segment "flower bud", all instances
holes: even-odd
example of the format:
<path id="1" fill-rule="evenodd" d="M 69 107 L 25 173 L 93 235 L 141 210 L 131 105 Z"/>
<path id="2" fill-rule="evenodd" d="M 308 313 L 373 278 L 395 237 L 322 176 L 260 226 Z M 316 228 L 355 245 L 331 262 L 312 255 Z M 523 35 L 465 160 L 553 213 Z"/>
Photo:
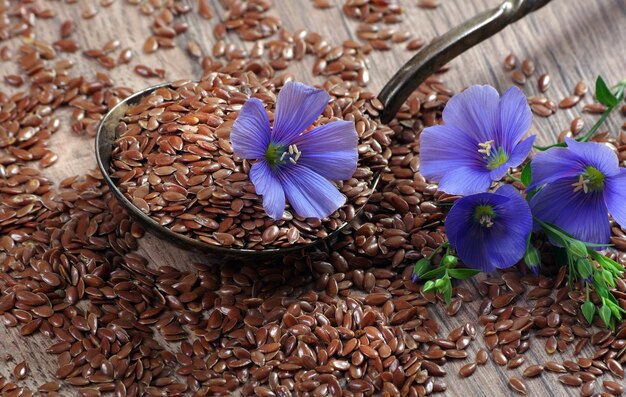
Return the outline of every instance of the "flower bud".
<path id="1" fill-rule="evenodd" d="M 577 240 L 570 240 L 572 241 L 568 241 L 567 248 L 571 253 L 577 257 L 582 258 L 586 258 L 588 254 L 586 245 L 581 241 Z"/>
<path id="2" fill-rule="evenodd" d="M 453 268 L 457 265 L 458 261 L 458 258 L 452 255 L 447 254 L 443 257 L 441 261 L 441 265 L 447 268 Z"/>
<path id="3" fill-rule="evenodd" d="M 430 261 L 426 258 L 422 258 L 414 265 L 412 278 L 413 282 L 416 282 L 422 274 L 423 274 L 429 270 L 431 266 Z"/>
<path id="4" fill-rule="evenodd" d="M 541 263 L 539 251 L 532 245 L 528 245 L 523 257 L 525 263 L 528 269 L 535 274 L 539 274 L 540 267 Z"/>

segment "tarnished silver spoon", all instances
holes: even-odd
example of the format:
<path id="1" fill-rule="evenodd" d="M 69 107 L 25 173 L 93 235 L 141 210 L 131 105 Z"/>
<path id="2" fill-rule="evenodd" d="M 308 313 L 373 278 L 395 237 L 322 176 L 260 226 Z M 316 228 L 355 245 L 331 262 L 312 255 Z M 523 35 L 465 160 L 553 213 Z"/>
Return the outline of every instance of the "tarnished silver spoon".
<path id="1" fill-rule="evenodd" d="M 397 72 L 382 89 L 378 97 L 385 107 L 379 116 L 383 123 L 389 122 L 409 96 L 423 81 L 452 59 L 482 41 L 492 36 L 510 24 L 547 4 L 551 0 L 507 0 L 496 8 L 483 12 L 439 37 L 422 49 Z M 159 88 L 170 85 L 166 83 L 150 87 L 129 96 L 108 112 L 102 120 L 98 128 L 96 138 L 96 160 L 105 180 L 114 195 L 133 218 L 140 222 L 149 231 L 164 239 L 182 247 L 201 251 L 211 254 L 213 260 L 256 260 L 267 257 L 284 255 L 291 252 L 304 249 L 336 236 L 348 223 L 347 221 L 326 237 L 309 244 L 283 248 L 268 248 L 261 250 L 222 247 L 211 245 L 175 232 L 160 224 L 137 208 L 121 191 L 110 176 L 109 171 L 113 145 L 116 138 L 116 128 L 124 116 L 128 107 L 138 103 L 142 98 Z M 374 191 L 379 178 L 377 174 L 370 187 Z"/>

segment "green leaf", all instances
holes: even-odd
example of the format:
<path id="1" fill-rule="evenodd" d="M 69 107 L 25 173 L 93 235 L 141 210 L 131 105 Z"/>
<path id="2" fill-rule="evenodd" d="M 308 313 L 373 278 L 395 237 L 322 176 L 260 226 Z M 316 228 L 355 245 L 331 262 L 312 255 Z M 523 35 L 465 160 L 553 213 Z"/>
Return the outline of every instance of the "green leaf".
<path id="1" fill-rule="evenodd" d="M 613 316 L 619 320 L 623 319 L 621 313 L 625 311 L 619 306 L 615 303 L 609 299 L 603 299 L 603 303 L 610 308 L 611 312 L 612 312 Z"/>
<path id="2" fill-rule="evenodd" d="M 596 83 L 596 88 L 595 92 L 597 101 L 607 106 L 611 107 L 615 107 L 619 103 L 619 99 L 613 94 L 604 81 L 601 76 L 598 76 Z"/>
<path id="3" fill-rule="evenodd" d="M 605 284 L 603 280 L 599 283 L 596 279 L 596 276 L 601 277 L 599 272 L 598 272 L 594 274 L 594 281 L 593 286 L 596 293 L 599 297 L 604 298 L 608 298 L 610 295 L 609 291 Z"/>
<path id="4" fill-rule="evenodd" d="M 428 271 L 420 276 L 420 278 L 425 279 L 431 279 L 436 278 L 444 274 L 446 270 L 444 267 L 438 267 Z"/>
<path id="5" fill-rule="evenodd" d="M 580 306 L 583 314 L 585 318 L 589 324 L 593 324 L 592 323 L 596 308 L 594 304 L 590 301 L 588 300 Z"/>
<path id="6" fill-rule="evenodd" d="M 431 280 L 429 280 L 424 284 L 423 291 L 424 292 L 429 292 L 435 289 L 435 282 Z"/>
<path id="7" fill-rule="evenodd" d="M 625 271 L 624 267 L 617 262 L 609 258 L 594 251 L 589 252 L 594 260 L 595 259 L 603 268 L 613 272 L 619 275 Z"/>
<path id="8" fill-rule="evenodd" d="M 524 167 L 521 173 L 520 179 L 525 186 L 531 185 L 530 184 L 532 180 L 531 167 L 531 162 L 529 161 Z"/>
<path id="9" fill-rule="evenodd" d="M 442 259 L 440 265 L 450 269 L 454 268 L 458 263 L 458 258 L 452 255 L 446 254 Z"/>
<path id="10" fill-rule="evenodd" d="M 611 318 L 612 312 L 610 308 L 606 305 L 604 305 L 600 308 L 599 313 L 599 315 L 602 320 L 607 327 L 611 327 Z"/>
<path id="11" fill-rule="evenodd" d="M 426 258 L 422 258 L 415 264 L 413 270 L 413 274 L 417 275 L 421 278 L 423 274 L 429 270 L 430 270 L 431 266 L 431 265 L 430 261 Z"/>
<path id="12" fill-rule="evenodd" d="M 480 273 L 480 270 L 472 269 L 450 269 L 449 268 L 448 273 L 453 278 L 461 280 L 470 278 Z"/>
<path id="13" fill-rule="evenodd" d="M 571 239 L 567 234 L 560 231 L 556 226 L 540 221 L 538 221 L 547 236 L 558 244 L 566 247 Z"/>

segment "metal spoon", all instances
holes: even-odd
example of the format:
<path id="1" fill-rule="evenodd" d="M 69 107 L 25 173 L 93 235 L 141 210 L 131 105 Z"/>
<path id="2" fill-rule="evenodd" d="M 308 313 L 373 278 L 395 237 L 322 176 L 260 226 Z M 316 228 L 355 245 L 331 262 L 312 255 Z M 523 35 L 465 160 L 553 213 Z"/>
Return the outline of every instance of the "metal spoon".
<path id="1" fill-rule="evenodd" d="M 425 47 L 399 70 L 383 88 L 379 97 L 385 107 L 381 115 L 381 120 L 386 123 L 390 121 L 411 93 L 429 76 L 453 58 L 531 12 L 546 4 L 551 0 L 507 0 L 498 7 L 480 14 L 448 32 Z M 311 246 L 334 237 L 349 223 L 344 224 L 325 238 L 310 244 L 284 248 L 268 248 L 261 250 L 255 250 L 214 246 L 172 231 L 159 223 L 141 211 L 128 200 L 110 177 L 109 170 L 112 152 L 112 144 L 116 137 L 116 127 L 124 116 L 128 107 L 140 101 L 142 97 L 148 95 L 158 88 L 170 85 L 166 83 L 150 87 L 131 95 L 108 112 L 98 127 L 96 138 L 96 160 L 105 180 L 114 195 L 131 216 L 137 220 L 148 230 L 166 240 L 173 242 L 182 247 L 211 253 L 214 260 L 257 260 L 263 257 L 282 255 Z M 373 191 L 378 181 L 378 176 L 373 179 L 371 187 Z"/>
<path id="2" fill-rule="evenodd" d="M 383 88 L 378 97 L 385 106 L 379 118 L 384 123 L 391 121 L 401 106 L 412 92 L 427 78 L 452 59 L 532 12 L 546 5 L 552 0 L 507 0 L 497 7 L 479 14 L 435 39 L 421 50 L 403 66 L 398 71 Z"/>

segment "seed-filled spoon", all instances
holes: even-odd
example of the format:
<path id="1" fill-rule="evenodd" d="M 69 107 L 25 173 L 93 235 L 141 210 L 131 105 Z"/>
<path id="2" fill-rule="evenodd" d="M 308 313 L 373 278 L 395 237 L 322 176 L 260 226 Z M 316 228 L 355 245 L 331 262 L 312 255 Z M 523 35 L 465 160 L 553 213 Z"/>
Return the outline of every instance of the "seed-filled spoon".
<path id="1" fill-rule="evenodd" d="M 380 114 L 380 121 L 386 123 L 391 120 L 412 92 L 428 77 L 452 59 L 473 46 L 500 31 L 505 27 L 547 4 L 551 0 L 507 0 L 498 7 L 480 14 L 444 34 L 422 49 L 397 72 L 383 88 L 378 96 L 384 107 Z M 165 87 L 173 87 L 169 82 L 147 88 L 128 97 L 108 112 L 99 125 L 96 138 L 96 156 L 99 167 L 112 192 L 126 210 L 148 230 L 164 239 L 175 243 L 181 247 L 203 251 L 211 254 L 213 260 L 257 260 L 263 257 L 270 257 L 304 249 L 334 237 L 346 227 L 349 222 L 343 222 L 331 232 L 313 241 L 303 244 L 279 247 L 266 247 L 261 250 L 222 246 L 208 243 L 174 231 L 158 222 L 135 205 L 120 189 L 110 174 L 113 149 L 113 144 L 117 138 L 118 127 L 126 115 L 127 110 L 137 104 L 144 98 Z M 377 172 L 370 181 L 368 191 L 374 192 L 379 176 Z M 354 208 L 355 216 L 363 208 L 363 204 L 358 208 Z"/>

